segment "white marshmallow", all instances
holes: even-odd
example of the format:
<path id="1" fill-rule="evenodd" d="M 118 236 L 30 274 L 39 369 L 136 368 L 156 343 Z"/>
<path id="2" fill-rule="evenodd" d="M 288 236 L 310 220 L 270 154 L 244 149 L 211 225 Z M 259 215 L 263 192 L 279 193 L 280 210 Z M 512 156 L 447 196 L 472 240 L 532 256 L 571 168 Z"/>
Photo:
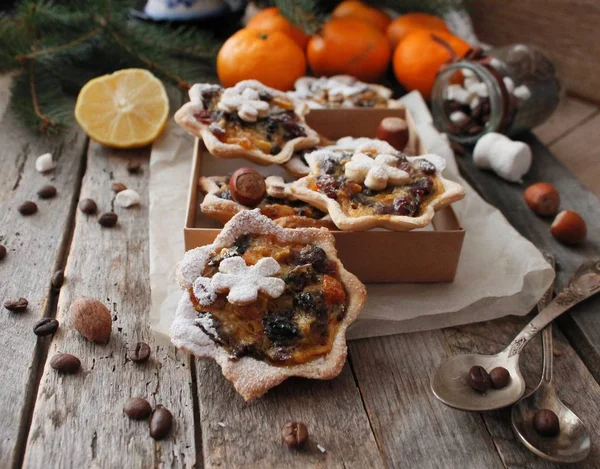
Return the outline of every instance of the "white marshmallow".
<path id="1" fill-rule="evenodd" d="M 501 134 L 492 132 L 481 137 L 478 141 L 473 152 L 473 157 L 475 165 L 482 169 L 491 169 L 499 176 L 508 181 L 513 182 L 520 182 L 522 178 L 530 169 L 532 160 L 532 154 L 529 145 L 518 141 L 513 141 L 507 137 Z"/>
<path id="2" fill-rule="evenodd" d="M 514 89 L 512 93 L 515 97 L 521 101 L 525 101 L 531 98 L 531 92 L 529 88 L 525 85 L 520 85 Z"/>
<path id="3" fill-rule="evenodd" d="M 126 208 L 136 205 L 140 204 L 140 195 L 135 191 L 131 189 L 127 189 L 117 193 L 115 199 L 115 203 L 120 206 Z"/>
<path id="4" fill-rule="evenodd" d="M 45 153 L 37 158 L 35 164 L 35 169 L 41 173 L 45 172 L 50 171 L 56 168 L 56 164 L 53 160 L 51 153 Z"/>
<path id="5" fill-rule="evenodd" d="M 513 80 L 509 77 L 504 77 L 503 80 L 505 86 L 508 92 L 508 93 L 512 93 L 515 88 L 515 84 Z"/>
<path id="6" fill-rule="evenodd" d="M 467 104 L 476 96 L 475 92 L 468 90 L 464 88 L 461 85 L 453 84 L 446 87 L 446 99 L 456 101 L 463 104 Z"/>
<path id="7" fill-rule="evenodd" d="M 488 88 L 486 84 L 482 82 L 475 82 L 477 83 L 472 83 L 467 86 L 467 91 L 473 93 L 477 96 L 482 97 L 484 98 L 489 96 L 489 93 Z"/>
<path id="8" fill-rule="evenodd" d="M 463 112 L 461 111 L 455 111 L 450 114 L 449 118 L 452 123 L 458 126 L 461 126 L 465 124 L 469 121 L 469 116 Z"/>

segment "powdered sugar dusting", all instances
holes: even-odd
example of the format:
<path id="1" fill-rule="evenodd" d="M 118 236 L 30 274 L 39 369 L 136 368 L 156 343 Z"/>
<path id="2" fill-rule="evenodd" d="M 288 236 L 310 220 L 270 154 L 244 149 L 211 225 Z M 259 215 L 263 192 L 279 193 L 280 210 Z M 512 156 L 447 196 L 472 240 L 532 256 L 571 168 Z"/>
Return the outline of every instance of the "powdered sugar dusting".
<path id="1" fill-rule="evenodd" d="M 195 321 L 196 324 L 201 326 L 206 333 L 211 336 L 217 338 L 218 334 L 214 326 L 214 321 L 212 317 L 209 313 L 205 313 L 198 317 Z"/>
<path id="2" fill-rule="evenodd" d="M 217 293 L 211 283 L 211 279 L 204 277 L 198 277 L 194 282 L 193 289 L 193 293 L 199 304 L 203 306 L 207 306 L 213 304 L 217 297 Z"/>
<path id="3" fill-rule="evenodd" d="M 177 276 L 182 287 L 187 289 L 192 286 L 195 281 L 200 275 L 210 257 L 216 254 L 211 244 L 207 246 L 199 247 L 191 250 L 186 253 L 182 261 L 178 264 L 177 271 Z"/>
<path id="4" fill-rule="evenodd" d="M 241 257 L 233 257 L 222 260 L 219 266 L 219 273 L 215 274 L 212 279 L 212 285 L 216 292 L 221 293 L 229 291 L 227 298 L 230 303 L 243 305 L 251 303 L 257 300 L 259 291 L 273 298 L 280 297 L 285 288 L 285 282 L 279 278 L 272 278 L 271 276 L 277 274 L 280 270 L 280 266 L 278 262 L 271 257 L 262 258 L 254 266 L 247 266 L 245 260 Z"/>

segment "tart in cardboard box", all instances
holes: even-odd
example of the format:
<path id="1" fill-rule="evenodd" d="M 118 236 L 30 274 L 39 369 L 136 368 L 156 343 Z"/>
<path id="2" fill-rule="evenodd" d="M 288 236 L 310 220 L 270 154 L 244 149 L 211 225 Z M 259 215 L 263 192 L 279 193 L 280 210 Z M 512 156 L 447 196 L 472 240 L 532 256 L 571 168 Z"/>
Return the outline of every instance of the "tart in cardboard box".
<path id="1" fill-rule="evenodd" d="M 362 281 L 368 283 L 420 283 L 453 282 L 456 273 L 465 232 L 460 225 L 450 205 L 436 213 L 430 226 L 424 229 L 407 232 L 399 232 L 380 229 L 352 232 L 333 230 L 339 257 L 345 267 Z M 203 196 L 197 182 L 201 176 L 211 176 L 227 174 L 242 166 L 254 167 L 264 175 L 279 175 L 290 180 L 290 175 L 280 166 L 256 166 L 243 160 L 220 160 L 209 154 L 201 140 L 196 140 L 193 163 L 184 236 L 186 250 L 212 243 L 222 228 L 218 222 L 203 215 L 199 208 Z M 312 110 L 307 116 L 307 123 L 319 133 L 334 141 L 345 136 L 374 138 L 379 123 L 386 117 L 400 117 L 407 121 L 410 131 L 410 138 L 406 154 L 420 155 L 427 153 L 416 132 L 413 119 L 404 107 L 394 109 L 334 109 Z"/>

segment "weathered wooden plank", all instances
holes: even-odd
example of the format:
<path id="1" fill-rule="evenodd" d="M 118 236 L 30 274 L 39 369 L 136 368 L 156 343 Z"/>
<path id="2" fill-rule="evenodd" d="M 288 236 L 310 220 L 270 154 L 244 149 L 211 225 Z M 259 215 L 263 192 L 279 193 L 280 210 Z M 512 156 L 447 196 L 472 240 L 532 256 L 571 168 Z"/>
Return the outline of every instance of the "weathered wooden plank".
<path id="1" fill-rule="evenodd" d="M 152 345 L 148 316 L 150 296 L 148 277 L 148 149 L 127 152 L 110 150 L 91 142 L 81 194 L 82 198 L 94 198 L 101 211 L 110 211 L 113 203 L 112 181 L 118 181 L 138 191 L 142 198 L 141 206 L 128 209 L 114 208 L 119 216 L 119 224 L 111 229 L 100 227 L 95 216 L 87 216 L 77 210 L 76 226 L 66 269 L 66 282 L 59 297 L 57 317 L 62 324 L 50 348 L 49 357 L 59 352 L 69 352 L 81 358 L 83 370 L 75 375 L 61 376 L 46 364 L 41 381 L 25 456 L 25 466 L 45 468 L 51 462 L 52 467 L 191 467 L 195 461 L 192 391 L 188 357 L 172 348 L 165 349 Z M 110 343 L 104 346 L 87 342 L 73 328 L 67 311 L 72 301 L 81 296 L 90 296 L 105 302 L 113 316 L 113 330 Z M 156 442 L 149 437 L 148 422 L 131 421 L 123 415 L 122 406 L 127 399 L 136 396 L 145 397 L 153 404 L 162 404 L 174 413 L 175 427 L 167 440 Z M 148 363 L 137 364 L 125 358 L 127 346 L 141 340 L 151 343 L 153 355 Z M 129 159 L 141 162 L 143 176 L 127 174 L 126 165 Z"/>
<path id="2" fill-rule="evenodd" d="M 572 90 L 583 96 L 600 102 L 600 90 L 597 85 L 597 78 L 600 74 L 600 63 L 590 58 L 600 56 L 600 32 L 597 25 L 600 20 L 600 3 L 596 0 L 522 0 L 508 4 L 503 0 L 479 0 L 470 4 L 475 30 L 481 40 L 497 46 L 519 42 L 534 44 L 549 52 L 556 61 L 567 89 Z"/>
<path id="3" fill-rule="evenodd" d="M 596 113 L 600 112 L 598 107 L 588 102 L 572 97 L 567 97 L 561 101 L 559 106 L 551 117 L 544 123 L 532 130 L 541 142 L 547 146 L 552 144 L 568 134 Z M 568 154 L 563 155 L 554 151 L 555 155 L 566 164 L 564 157 L 570 157 Z"/>
<path id="4" fill-rule="evenodd" d="M 600 429 L 596 423 L 600 420 L 600 388 L 580 358 L 559 330 L 554 327 L 554 382 L 559 398 L 581 418 L 591 433 L 592 450 L 585 462 L 578 464 L 579 468 L 600 468 Z M 532 318 L 528 317 L 512 317 L 499 320 L 445 329 L 444 334 L 454 354 L 467 353 L 476 353 L 493 354 L 503 349 L 525 325 Z M 556 469 L 561 466 L 546 462 L 529 451 L 519 442 L 511 427 L 510 418 L 511 408 L 499 411 L 482 414 L 488 430 L 507 468 L 552 468 Z M 539 383 L 542 367 L 542 358 L 541 337 L 536 337 L 524 350 L 520 362 L 521 371 L 526 381 L 528 393 Z"/>
<path id="5" fill-rule="evenodd" d="M 323 468 L 362 467 L 378 468 L 384 466 L 357 388 L 347 363 L 340 376 L 330 381 L 321 381 L 301 379 L 290 379 L 270 391 L 266 395 L 252 403 L 246 405 L 231 384 L 222 377 L 219 366 L 209 360 L 197 360 L 197 368 L 203 451 L 206 468 L 221 467 L 267 468 L 290 468 L 319 467 Z M 286 421 L 303 421 L 307 426 L 310 434 L 309 445 L 303 451 L 291 451 L 281 443 L 281 430 Z M 319 451 L 317 444 L 325 448 L 325 453 Z"/>
<path id="6" fill-rule="evenodd" d="M 0 316 L 0 341 L 2 348 L 0 363 L 0 400 L 2 404 L 2 424 L 0 428 L 0 467 L 10 467 L 21 459 L 39 374 L 39 367 L 49 343 L 49 338 L 37 339 L 32 330 L 33 325 L 43 316 L 52 314 L 52 302 L 50 294 L 50 282 L 53 272 L 61 266 L 64 251 L 68 243 L 72 210 L 78 190 L 84 161 L 85 137 L 82 133 L 74 130 L 59 138 L 48 139 L 27 131 L 16 117 L 9 111 L 0 124 L 0 244 L 5 245 L 9 253 L 0 263 L 0 306 L 7 299 L 25 297 L 30 301 L 26 313 L 10 313 L 2 308 Z M 34 167 L 36 157 L 45 152 L 52 152 L 59 165 L 54 171 L 46 175 L 39 174 Z M 36 193 L 39 188 L 51 182 L 59 192 L 53 200 L 38 200 Z M 36 214 L 26 217 L 19 214 L 17 207 L 24 200 L 34 200 L 40 208 Z"/>
<path id="7" fill-rule="evenodd" d="M 598 149 L 600 148 L 600 110 L 591 118 L 579 126 L 563 138 L 553 143 L 550 147 L 550 151 L 556 155 L 565 165 L 581 182 L 585 186 L 597 196 L 600 197 L 600 161 Z"/>
<path id="8" fill-rule="evenodd" d="M 558 263 L 557 288 L 563 287 L 577 267 L 587 259 L 600 257 L 600 204 L 598 198 L 590 192 L 531 134 L 525 134 L 523 138 L 532 148 L 534 158 L 532 169 L 526 176 L 523 184 L 511 184 L 502 180 L 490 172 L 482 171 L 475 167 L 470 156 L 459 158 L 458 163 L 463 174 L 486 199 L 501 210 L 513 226 L 541 249 L 554 254 Z M 557 187 L 561 195 L 561 206 L 579 212 L 586 220 L 588 227 L 588 240 L 580 247 L 567 247 L 556 241 L 551 235 L 549 229 L 552 220 L 536 217 L 524 203 L 522 194 L 525 187 L 534 182 L 548 181 Z M 596 296 L 575 307 L 572 311 L 559 319 L 559 324 L 564 327 L 565 333 L 596 379 L 600 381 L 600 317 L 597 313 L 600 308 L 600 296 Z"/>
<path id="9" fill-rule="evenodd" d="M 430 379 L 439 364 L 451 354 L 441 330 L 358 340 L 350 342 L 350 354 L 352 366 L 377 440 L 389 467 L 439 468 L 456 467 L 490 468 L 503 466 L 498 454 L 482 420 L 478 414 L 454 411 L 437 401 L 430 390 Z"/>

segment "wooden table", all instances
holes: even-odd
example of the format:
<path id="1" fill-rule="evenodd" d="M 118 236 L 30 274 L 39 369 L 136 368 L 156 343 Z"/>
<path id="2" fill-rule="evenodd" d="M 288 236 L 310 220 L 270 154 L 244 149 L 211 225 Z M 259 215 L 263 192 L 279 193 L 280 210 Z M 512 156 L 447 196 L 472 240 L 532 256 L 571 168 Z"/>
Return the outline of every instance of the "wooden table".
<path id="1" fill-rule="evenodd" d="M 0 399 L 2 414 L 0 429 L 0 467 L 62 468 L 215 467 L 454 467 L 458 468 L 553 467 L 530 453 L 516 441 L 510 426 L 508 410 L 482 414 L 460 412 L 441 405 L 429 391 L 429 380 L 437 365 L 451 354 L 475 351 L 487 353 L 499 351 L 530 318 L 516 317 L 442 330 L 353 341 L 349 345 L 349 359 L 339 378 L 325 382 L 291 379 L 250 405 L 245 405 L 211 360 L 196 360 L 172 348 L 153 346 L 151 362 L 140 365 L 127 360 L 126 346 L 141 340 L 153 343 L 148 324 L 149 300 L 148 207 L 149 149 L 116 152 L 89 141 L 76 129 L 57 139 L 40 138 L 25 131 L 9 113 L 0 124 L 0 241 L 10 252 L 0 264 L 0 300 L 23 296 L 31 303 L 25 314 L 0 313 Z M 534 217 L 521 200 L 522 186 L 508 184 L 473 168 L 469 158 L 459 160 L 465 175 L 528 239 L 559 257 L 559 289 L 583 259 L 599 254 L 600 208 L 598 201 L 532 134 L 527 137 L 535 152 L 535 165 L 526 182 L 546 180 L 558 185 L 565 207 L 581 210 L 589 224 L 590 240 L 575 250 L 558 245 L 548 234 L 548 222 Z M 583 467 L 600 467 L 600 297 L 581 305 L 555 327 L 555 376 L 560 396 L 592 429 L 593 451 Z M 598 156 L 600 112 L 596 107 L 571 99 L 551 121 L 536 131 L 538 137 L 596 194 L 600 193 Z M 93 345 L 72 329 L 67 312 L 72 301 L 81 296 L 95 297 L 108 305 L 113 316 L 113 332 L 109 345 Z M 169 439 L 157 443 L 148 436 L 148 423 L 131 421 L 122 414 L 123 403 L 131 396 L 147 397 L 152 404 L 163 404 L 174 413 L 176 425 Z M 94 217 L 76 210 L 78 200 L 91 196 L 105 212 L 114 208 L 111 182 L 119 181 L 142 194 L 142 206 L 128 210 L 116 208 L 120 223 L 113 229 L 102 228 Z M 292 453 L 280 443 L 280 429 L 287 420 L 304 420 L 312 434 L 308 450 Z M 529 387 L 536 385 L 541 371 L 541 345 L 538 337 L 525 350 L 521 366 Z M 49 358 L 60 351 L 80 356 L 83 370 L 79 374 L 62 376 L 49 367 Z M 31 329 L 40 317 L 56 317 L 62 325 L 54 337 L 36 338 Z M 35 156 L 53 151 L 59 167 L 48 176 L 34 171 Z M 49 181 L 59 189 L 57 198 L 38 201 L 36 190 Z M 25 218 L 15 210 L 22 200 L 36 200 L 40 212 Z M 66 271 L 66 281 L 59 293 L 50 289 L 51 274 L 60 268 Z M 127 164 L 141 162 L 140 174 L 128 174 Z"/>

